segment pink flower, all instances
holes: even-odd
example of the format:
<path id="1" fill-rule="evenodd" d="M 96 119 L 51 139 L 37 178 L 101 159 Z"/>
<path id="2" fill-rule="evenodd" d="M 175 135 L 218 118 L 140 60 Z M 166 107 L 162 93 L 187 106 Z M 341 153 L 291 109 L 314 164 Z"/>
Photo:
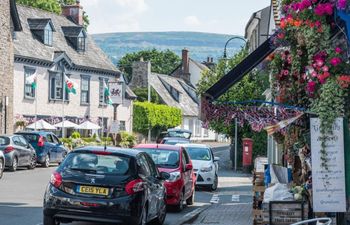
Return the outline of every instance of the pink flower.
<path id="1" fill-rule="evenodd" d="M 323 16 L 323 15 L 325 12 L 324 8 L 322 4 L 320 4 L 316 6 L 314 10 L 315 14 L 319 16 Z"/>
<path id="2" fill-rule="evenodd" d="M 283 76 L 288 76 L 289 75 L 289 71 L 287 70 L 283 70 L 282 73 Z"/>
<path id="3" fill-rule="evenodd" d="M 311 0 L 304 0 L 302 3 L 303 7 L 306 8 L 310 7 L 312 4 Z"/>
<path id="4" fill-rule="evenodd" d="M 325 65 L 325 66 L 322 67 L 322 69 L 324 72 L 328 72 L 329 71 L 329 67 Z"/>
<path id="5" fill-rule="evenodd" d="M 316 59 L 315 62 L 317 67 L 322 67 L 324 64 L 324 60 L 322 59 Z"/>
<path id="6" fill-rule="evenodd" d="M 336 47 L 335 50 L 335 52 L 339 54 L 342 53 L 342 49 L 340 47 Z"/>
<path id="7" fill-rule="evenodd" d="M 347 5 L 347 0 L 338 0 L 337 7 L 337 8 L 341 10 L 345 10 Z"/>
<path id="8" fill-rule="evenodd" d="M 339 58 L 337 57 L 335 57 L 331 59 L 330 62 L 333 66 L 336 66 L 342 62 L 343 61 Z"/>
<path id="9" fill-rule="evenodd" d="M 314 92 L 316 87 L 316 83 L 313 81 L 309 81 L 307 85 L 307 90 L 308 92 L 313 93 Z"/>
<path id="10" fill-rule="evenodd" d="M 318 75 L 316 71 L 312 71 L 311 74 L 312 77 L 317 77 Z"/>
<path id="11" fill-rule="evenodd" d="M 321 26 L 321 22 L 320 21 L 316 21 L 315 24 L 316 27 L 320 27 Z"/>
<path id="12" fill-rule="evenodd" d="M 324 12 L 328 15 L 332 15 L 333 13 L 333 5 L 331 3 L 328 3 L 324 4 Z"/>

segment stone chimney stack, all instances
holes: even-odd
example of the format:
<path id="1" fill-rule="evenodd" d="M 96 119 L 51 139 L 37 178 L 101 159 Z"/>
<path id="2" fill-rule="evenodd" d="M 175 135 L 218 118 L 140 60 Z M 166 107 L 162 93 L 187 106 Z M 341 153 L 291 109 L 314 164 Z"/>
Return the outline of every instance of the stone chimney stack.
<path id="1" fill-rule="evenodd" d="M 189 52 L 185 47 L 182 51 L 182 72 L 184 75 L 189 74 Z"/>
<path id="2" fill-rule="evenodd" d="M 151 64 L 149 61 L 145 62 L 144 63 L 143 59 L 140 59 L 140 61 L 132 63 L 132 76 L 131 80 L 129 84 L 129 87 L 133 89 L 134 88 L 147 88 L 148 84 L 148 79 L 151 73 Z"/>
<path id="3" fill-rule="evenodd" d="M 72 5 L 63 5 L 62 8 L 62 15 L 68 17 L 72 18 L 77 25 L 83 25 L 83 8 L 80 4 L 80 0 L 76 0 L 76 4 Z"/>

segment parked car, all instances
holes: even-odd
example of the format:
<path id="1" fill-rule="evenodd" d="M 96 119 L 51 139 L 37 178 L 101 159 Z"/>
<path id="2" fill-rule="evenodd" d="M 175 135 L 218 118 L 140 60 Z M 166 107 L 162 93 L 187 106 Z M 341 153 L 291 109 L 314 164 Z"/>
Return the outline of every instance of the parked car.
<path id="1" fill-rule="evenodd" d="M 194 170 L 196 177 L 196 185 L 199 186 L 205 187 L 212 191 L 216 190 L 218 186 L 218 161 L 221 159 L 218 157 L 214 157 L 213 151 L 209 146 L 200 144 L 181 144 L 180 146 L 184 147 L 188 153 L 192 161 Z"/>
<path id="2" fill-rule="evenodd" d="M 178 143 L 189 143 L 192 133 L 191 131 L 183 129 L 171 128 L 173 129 L 169 129 L 165 132 L 161 132 L 157 139 L 157 143 L 165 144 L 169 144 L 174 145 Z"/>
<path id="3" fill-rule="evenodd" d="M 5 157 L 2 151 L 0 151 L 0 179 L 2 178 L 4 169 L 5 169 Z"/>
<path id="4" fill-rule="evenodd" d="M 159 225 L 163 224 L 166 216 L 166 190 L 164 184 L 164 179 L 169 179 L 170 175 L 163 172 L 159 173 L 152 159 L 145 152 L 125 150 L 118 148 L 109 147 L 105 149 L 102 147 L 83 147 L 70 152 L 62 163 L 52 175 L 44 197 L 44 220 L 43 225 L 55 225 L 60 222 L 83 221 L 87 221 L 111 223 L 117 224 L 122 223 L 136 225 L 144 225 L 149 222 L 153 222 Z"/>
<path id="5" fill-rule="evenodd" d="M 167 205 L 175 206 L 178 211 L 180 211 L 184 208 L 185 202 L 189 205 L 192 205 L 194 202 L 195 190 L 195 175 L 194 175 L 192 163 L 188 154 L 184 148 L 180 146 L 157 144 L 143 144 L 135 146 L 135 149 L 143 151 L 149 154 L 154 161 L 160 171 L 170 173 L 170 178 L 166 180 L 165 184 L 167 191 L 167 197 L 166 201 Z"/>
<path id="6" fill-rule="evenodd" d="M 39 131 L 29 131 L 27 132 L 18 132 L 15 134 L 21 135 L 32 145 L 36 152 L 37 158 L 38 163 L 45 167 L 49 167 L 51 163 L 61 163 L 66 155 L 68 151 L 63 144 L 57 137 L 56 135 L 51 132 Z"/>
<path id="7" fill-rule="evenodd" d="M 36 153 L 32 146 L 28 142 L 25 138 L 19 135 L 0 135 L 0 151 L 2 151 L 5 157 L 5 167 L 9 168 L 10 171 L 16 171 L 18 167 L 26 167 L 29 169 L 34 169 L 36 166 Z"/>

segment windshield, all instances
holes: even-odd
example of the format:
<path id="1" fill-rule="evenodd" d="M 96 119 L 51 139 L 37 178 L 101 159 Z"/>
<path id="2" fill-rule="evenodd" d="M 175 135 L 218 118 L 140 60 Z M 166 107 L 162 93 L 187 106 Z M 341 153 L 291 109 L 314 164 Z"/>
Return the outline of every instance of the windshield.
<path id="1" fill-rule="evenodd" d="M 5 137 L 1 136 L 0 139 L 0 146 L 2 146 L 9 145 L 10 141 L 11 140 L 7 137 Z"/>
<path id="2" fill-rule="evenodd" d="M 210 151 L 208 148 L 188 147 L 186 147 L 186 149 L 189 154 L 191 159 L 194 160 L 200 160 L 209 161 L 211 160 L 211 156 Z"/>
<path id="3" fill-rule="evenodd" d="M 138 149 L 138 150 L 146 152 L 149 156 L 150 155 L 153 160 L 157 166 L 157 167 L 168 168 L 178 168 L 179 166 L 179 155 L 178 151 L 171 150 L 157 149 L 145 149 L 141 148 L 143 149 Z"/>
<path id="4" fill-rule="evenodd" d="M 191 135 L 191 133 L 184 131 L 169 131 L 167 135 L 165 136 L 170 137 L 177 137 L 189 139 Z"/>
<path id="5" fill-rule="evenodd" d="M 176 140 L 172 139 L 165 139 L 163 144 L 173 145 L 180 144 L 186 144 L 190 142 L 186 140 L 180 140 L 174 139 Z"/>
<path id="6" fill-rule="evenodd" d="M 72 170 L 90 173 L 109 175 L 125 175 L 129 174 L 129 166 L 130 158 L 126 157 L 119 156 L 113 155 L 101 155 L 90 153 L 72 153 L 67 155 L 67 157 L 61 165 L 59 170 Z"/>
<path id="7" fill-rule="evenodd" d="M 38 140 L 38 135 L 36 134 L 32 134 L 18 133 L 18 134 L 23 136 L 27 141 L 31 143 L 33 142 L 37 142 Z"/>

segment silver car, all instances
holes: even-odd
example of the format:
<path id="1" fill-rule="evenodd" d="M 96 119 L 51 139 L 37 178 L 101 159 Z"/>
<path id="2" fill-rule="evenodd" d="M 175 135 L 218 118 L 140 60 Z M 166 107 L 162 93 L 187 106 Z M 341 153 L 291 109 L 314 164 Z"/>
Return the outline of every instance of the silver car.
<path id="1" fill-rule="evenodd" d="M 4 169 L 5 167 L 5 157 L 2 151 L 0 151 L 0 179 L 2 178 Z"/>

